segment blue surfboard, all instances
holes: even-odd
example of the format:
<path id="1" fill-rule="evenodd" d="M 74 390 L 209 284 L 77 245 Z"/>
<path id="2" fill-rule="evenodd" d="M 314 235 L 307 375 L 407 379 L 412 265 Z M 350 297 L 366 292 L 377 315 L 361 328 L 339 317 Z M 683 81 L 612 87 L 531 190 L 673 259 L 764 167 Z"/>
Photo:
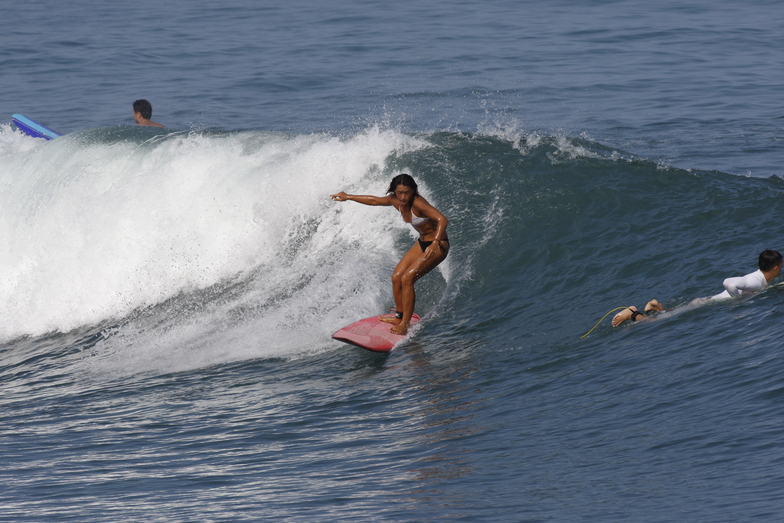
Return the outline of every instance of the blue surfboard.
<path id="1" fill-rule="evenodd" d="M 12 117 L 14 123 L 19 130 L 33 137 L 49 140 L 59 137 L 61 134 L 20 114 L 13 114 Z"/>

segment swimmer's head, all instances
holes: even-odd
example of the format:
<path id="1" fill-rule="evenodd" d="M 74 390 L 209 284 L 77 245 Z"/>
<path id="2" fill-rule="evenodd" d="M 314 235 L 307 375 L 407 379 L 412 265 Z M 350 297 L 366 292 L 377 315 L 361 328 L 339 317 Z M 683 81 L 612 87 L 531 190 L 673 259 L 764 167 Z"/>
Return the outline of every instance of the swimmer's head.
<path id="1" fill-rule="evenodd" d="M 759 269 L 764 272 L 769 272 L 774 268 L 782 263 L 782 255 L 778 252 L 774 250 L 765 250 L 760 254 L 759 259 Z"/>
<path id="2" fill-rule="evenodd" d="M 133 109 L 134 113 L 139 113 L 145 119 L 149 120 L 152 116 L 152 107 L 149 101 L 145 99 L 138 99 L 133 104 Z"/>

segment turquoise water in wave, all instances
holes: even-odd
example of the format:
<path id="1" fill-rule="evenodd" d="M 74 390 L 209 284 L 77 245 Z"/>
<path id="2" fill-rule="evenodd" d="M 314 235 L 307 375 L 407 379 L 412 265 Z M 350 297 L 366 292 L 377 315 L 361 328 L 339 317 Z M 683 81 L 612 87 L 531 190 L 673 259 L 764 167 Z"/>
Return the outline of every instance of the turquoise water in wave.
<path id="1" fill-rule="evenodd" d="M 329 5 L 241 2 L 139 2 L 131 8 L 103 2 L 58 3 L 46 1 L 4 7 L 5 26 L 0 38 L 0 236 L 0 521 L 780 521 L 784 512 L 781 327 L 784 293 L 779 285 L 744 299 L 705 305 L 657 321 L 611 328 L 608 318 L 582 338 L 609 310 L 657 298 L 670 308 L 719 292 L 723 278 L 752 272 L 761 249 L 784 249 L 779 232 L 784 205 L 781 153 L 782 17 L 778 3 L 694 2 L 339 2 Z M 330 192 L 382 194 L 393 174 L 413 173 L 423 194 L 448 217 L 452 249 L 446 262 L 417 285 L 421 327 L 389 355 L 377 355 L 331 340 L 331 333 L 351 321 L 389 309 L 389 272 L 416 237 L 393 210 L 329 201 Z M 9 122 L 19 112 L 66 134 L 52 142 L 22 136 Z M 132 126 L 131 102 L 148 98 L 164 130 Z"/>

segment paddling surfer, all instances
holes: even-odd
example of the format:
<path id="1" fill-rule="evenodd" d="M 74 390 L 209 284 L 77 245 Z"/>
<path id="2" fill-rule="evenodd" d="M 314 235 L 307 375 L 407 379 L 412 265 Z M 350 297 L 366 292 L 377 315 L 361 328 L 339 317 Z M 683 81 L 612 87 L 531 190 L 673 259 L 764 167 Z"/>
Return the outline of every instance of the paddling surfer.
<path id="1" fill-rule="evenodd" d="M 726 299 L 748 294 L 765 289 L 772 280 L 780 276 L 782 268 L 782 256 L 779 252 L 772 250 L 766 250 L 759 254 L 758 270 L 741 277 L 726 278 L 723 283 L 725 289 L 722 293 L 706 298 L 698 298 L 692 301 L 687 307 L 700 305 L 708 301 Z M 632 306 L 623 310 L 614 316 L 612 322 L 614 328 L 628 320 L 639 321 L 652 318 L 642 312 L 638 311 L 636 307 Z M 664 306 L 654 298 L 644 306 L 644 313 L 665 311 Z"/>
<path id="2" fill-rule="evenodd" d="M 396 208 L 405 222 L 411 224 L 420 235 L 418 240 L 405 254 L 392 272 L 392 286 L 396 309 L 396 317 L 382 320 L 394 324 L 390 331 L 396 334 L 404 335 L 408 331 L 415 304 L 415 282 L 441 263 L 447 256 L 449 249 L 449 242 L 446 231 L 449 220 L 418 193 L 417 184 L 409 174 L 399 174 L 392 179 L 386 196 L 354 195 L 341 192 L 330 196 L 335 201 L 355 201 L 364 205 L 379 206 L 392 206 Z"/>

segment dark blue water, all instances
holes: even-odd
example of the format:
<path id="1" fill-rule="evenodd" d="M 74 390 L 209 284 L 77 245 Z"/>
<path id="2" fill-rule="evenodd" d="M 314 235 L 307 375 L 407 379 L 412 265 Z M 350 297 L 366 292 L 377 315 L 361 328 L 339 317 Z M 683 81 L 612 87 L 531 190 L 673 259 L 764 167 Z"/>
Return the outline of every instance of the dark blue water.
<path id="1" fill-rule="evenodd" d="M 80 3 L 76 6 L 47 1 L 4 7 L 0 51 L 0 242 L 0 521 L 780 521 L 784 512 L 781 327 L 784 294 L 777 284 L 757 295 L 698 307 L 656 321 L 611 328 L 608 317 L 583 338 L 609 310 L 657 298 L 669 308 L 720 292 L 723 278 L 751 273 L 763 248 L 780 249 L 784 186 L 781 174 L 783 12 L 777 3 L 695 2 L 341 2 L 320 6 L 244 2 Z M 425 196 L 449 218 L 450 257 L 417 285 L 421 328 L 386 357 L 333 341 L 330 334 L 352 320 L 386 311 L 392 303 L 389 274 L 416 235 L 391 209 L 329 201 L 330 193 L 383 194 L 393 174 L 412 172 Z M 66 134 L 51 143 L 21 135 L 9 121 L 19 112 Z M 131 103 L 147 97 L 165 130 L 133 127 Z"/>

